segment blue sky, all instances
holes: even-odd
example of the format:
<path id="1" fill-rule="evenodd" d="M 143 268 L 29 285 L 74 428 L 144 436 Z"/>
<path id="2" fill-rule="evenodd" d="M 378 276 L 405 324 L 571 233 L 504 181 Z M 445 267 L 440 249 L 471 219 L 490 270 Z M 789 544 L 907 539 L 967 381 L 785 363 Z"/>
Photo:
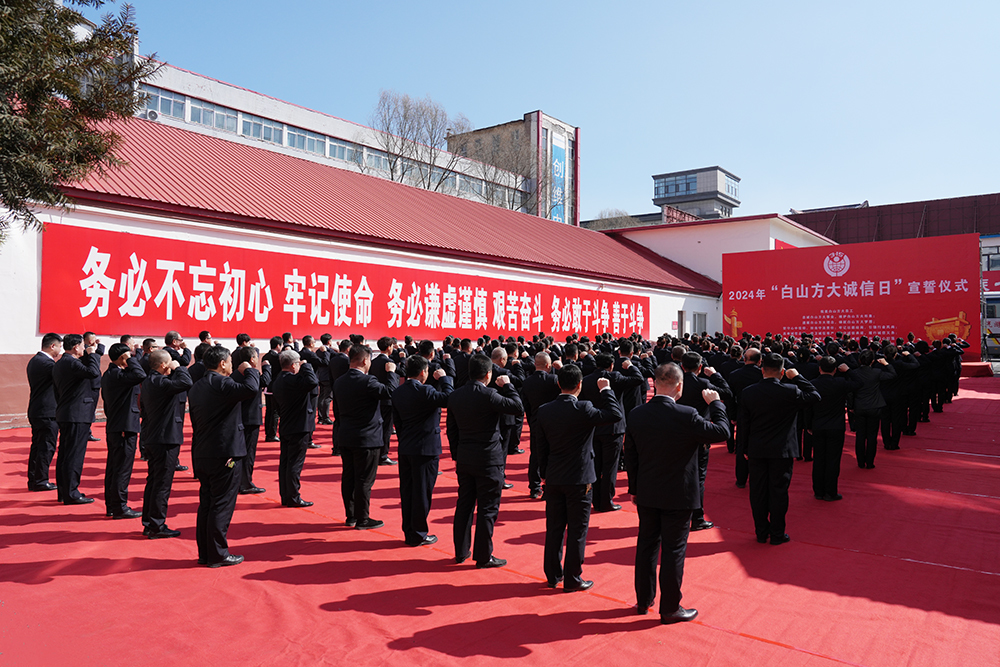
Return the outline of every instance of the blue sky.
<path id="1" fill-rule="evenodd" d="M 463 112 L 477 128 L 508 121 L 537 109 L 581 128 L 581 212 L 584 220 L 609 207 L 635 214 L 653 212 L 651 174 L 718 165 L 742 177 L 739 216 L 859 202 L 878 204 L 998 192 L 1000 171 L 1000 49 L 997 44 L 1000 4 L 994 0 L 979 2 L 697 2 L 439 2 L 227 2 L 134 0 L 143 53 L 153 52 L 170 64 L 366 125 L 381 88 L 434 98 L 451 113 Z"/>

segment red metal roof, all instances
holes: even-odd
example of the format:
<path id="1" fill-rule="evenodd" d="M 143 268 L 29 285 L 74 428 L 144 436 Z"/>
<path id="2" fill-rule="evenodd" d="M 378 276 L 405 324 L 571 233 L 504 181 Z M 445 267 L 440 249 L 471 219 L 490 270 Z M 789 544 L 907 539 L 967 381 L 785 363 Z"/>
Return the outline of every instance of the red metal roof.
<path id="1" fill-rule="evenodd" d="M 605 234 L 390 181 L 248 145 L 137 118 L 112 126 L 124 139 L 119 154 L 129 165 L 66 187 L 67 194 L 80 203 L 93 203 L 161 212 L 217 222 L 258 227 L 362 243 L 371 243 L 447 256 L 548 270 L 565 274 L 715 296 L 721 293 L 721 284 L 657 255 L 656 260 Z"/>

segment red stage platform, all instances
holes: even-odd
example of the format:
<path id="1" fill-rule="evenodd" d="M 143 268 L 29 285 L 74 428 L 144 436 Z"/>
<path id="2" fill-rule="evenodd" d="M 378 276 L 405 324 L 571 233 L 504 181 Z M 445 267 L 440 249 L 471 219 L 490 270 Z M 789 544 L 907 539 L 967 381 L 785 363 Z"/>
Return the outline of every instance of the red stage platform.
<path id="1" fill-rule="evenodd" d="M 584 575 L 597 583 L 588 593 L 565 594 L 545 587 L 541 568 L 545 504 L 526 497 L 527 454 L 511 458 L 512 491 L 505 492 L 496 530 L 496 555 L 510 560 L 506 568 L 486 571 L 452 561 L 451 522 L 457 485 L 451 461 L 444 461 L 430 521 L 441 541 L 432 547 L 406 548 L 400 535 L 396 468 L 381 467 L 373 494 L 373 516 L 386 522 L 384 529 L 362 532 L 343 526 L 339 461 L 330 456 L 328 427 L 316 439 L 326 447 L 308 453 L 301 495 L 317 504 L 309 509 L 286 509 L 277 503 L 277 443 L 261 443 L 257 481 L 268 493 L 240 498 L 230 534 L 232 552 L 247 556 L 244 565 L 216 570 L 197 566 L 194 533 L 197 485 L 190 472 L 176 474 L 168 524 L 183 531 L 181 539 L 145 540 L 138 520 L 106 520 L 102 501 L 104 442 L 90 443 L 81 490 L 99 500 L 90 506 L 61 506 L 53 493 L 30 493 L 24 489 L 29 430 L 0 431 L 2 506 L 0 513 L 0 663 L 7 665 L 415 665 L 524 663 L 553 665 L 600 662 L 612 665 L 908 665 L 996 665 L 1000 654 L 1000 380 L 962 379 L 960 396 L 892 453 L 879 449 L 875 470 L 857 469 L 850 435 L 842 464 L 842 502 L 826 503 L 812 498 L 809 463 L 796 463 L 787 526 L 793 542 L 782 546 L 760 545 L 754 539 L 747 492 L 733 486 L 734 457 L 717 445 L 711 454 L 705 505 L 717 529 L 691 534 L 682 602 L 701 611 L 694 623 L 661 627 L 656 615 L 636 616 L 632 583 L 636 517 L 633 507 L 592 517 Z M 130 495 L 133 507 L 140 507 L 146 465 L 137 460 Z"/>

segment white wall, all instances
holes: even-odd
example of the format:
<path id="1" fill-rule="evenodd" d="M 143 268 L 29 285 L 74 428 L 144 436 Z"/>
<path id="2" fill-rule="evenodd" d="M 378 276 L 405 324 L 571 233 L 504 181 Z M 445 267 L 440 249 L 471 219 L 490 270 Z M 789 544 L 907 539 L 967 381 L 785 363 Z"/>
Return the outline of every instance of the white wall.
<path id="1" fill-rule="evenodd" d="M 32 354 L 40 349 L 41 337 L 38 333 L 40 284 L 41 280 L 41 236 L 35 232 L 23 232 L 18 229 L 12 231 L 0 248 L 0 354 Z"/>

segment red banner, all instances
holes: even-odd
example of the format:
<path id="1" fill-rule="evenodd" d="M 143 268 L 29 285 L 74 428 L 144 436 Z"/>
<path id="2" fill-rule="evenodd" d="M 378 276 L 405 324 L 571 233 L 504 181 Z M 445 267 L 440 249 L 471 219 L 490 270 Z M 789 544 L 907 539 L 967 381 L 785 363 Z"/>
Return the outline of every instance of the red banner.
<path id="1" fill-rule="evenodd" d="M 188 335 L 206 329 L 219 338 L 233 338 L 242 331 L 260 340 L 289 330 L 297 337 L 328 332 L 339 338 L 357 332 L 371 339 L 386 335 L 441 339 L 447 335 L 475 338 L 483 334 L 531 336 L 541 331 L 557 336 L 573 333 L 592 336 L 606 332 L 623 336 L 635 331 L 648 337 L 649 298 L 486 277 L 305 256 L 257 250 L 50 224 L 43 237 L 40 330 L 143 334 L 176 330 Z"/>
<path id="2" fill-rule="evenodd" d="M 993 270 L 995 271 L 982 271 L 982 284 L 981 288 L 983 292 L 1000 292 L 1000 271 Z"/>
<path id="3" fill-rule="evenodd" d="M 821 337 L 840 331 L 859 337 L 876 335 L 893 340 L 913 332 L 916 337 L 931 341 L 955 333 L 970 343 L 967 358 L 979 358 L 980 282 L 979 235 L 969 234 L 895 241 L 729 254 L 723 255 L 723 325 L 726 333 L 738 338 L 744 331 L 762 335 L 768 332 L 798 335 L 804 331 Z"/>

